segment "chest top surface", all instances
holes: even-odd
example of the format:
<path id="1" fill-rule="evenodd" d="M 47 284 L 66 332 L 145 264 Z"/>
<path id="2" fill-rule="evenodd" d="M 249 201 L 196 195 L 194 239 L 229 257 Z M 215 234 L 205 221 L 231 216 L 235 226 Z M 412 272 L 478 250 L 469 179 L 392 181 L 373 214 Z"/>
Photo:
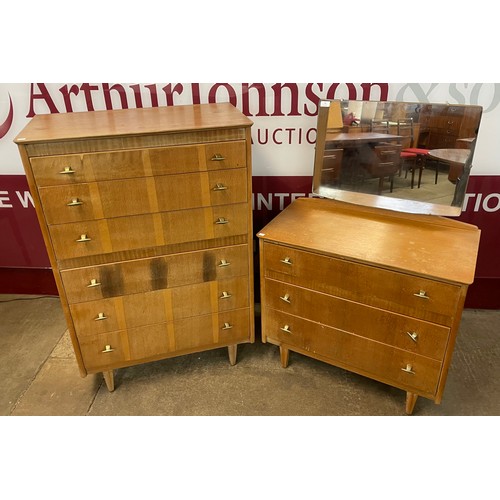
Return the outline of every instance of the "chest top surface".
<path id="1" fill-rule="evenodd" d="M 257 234 L 260 239 L 326 255 L 347 259 L 380 267 L 463 284 L 473 283 L 480 235 L 479 229 L 475 226 L 439 216 L 409 214 L 317 198 L 300 198 L 293 202 Z"/>
<path id="2" fill-rule="evenodd" d="M 250 127 L 253 122 L 245 116 L 236 108 L 229 103 L 216 103 L 212 104 L 184 105 L 167 107 L 96 111 L 55 114 L 36 115 L 17 136 L 13 141 L 19 144 L 70 140 L 101 137 L 120 136 L 135 136 L 169 132 L 173 133 L 200 130 L 210 130 L 228 128 L 241 128 Z"/>

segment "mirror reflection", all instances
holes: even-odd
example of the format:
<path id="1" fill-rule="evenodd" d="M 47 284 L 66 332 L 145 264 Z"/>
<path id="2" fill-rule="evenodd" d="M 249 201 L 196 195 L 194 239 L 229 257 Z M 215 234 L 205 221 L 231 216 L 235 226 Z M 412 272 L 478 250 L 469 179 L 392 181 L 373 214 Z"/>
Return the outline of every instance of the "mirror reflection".
<path id="1" fill-rule="evenodd" d="M 323 197 L 361 204 L 410 212 L 440 215 L 460 215 L 471 167 L 482 111 L 482 106 L 388 101 L 384 102 L 366 101 L 322 100 L 319 109 L 313 181 L 313 193 Z"/>

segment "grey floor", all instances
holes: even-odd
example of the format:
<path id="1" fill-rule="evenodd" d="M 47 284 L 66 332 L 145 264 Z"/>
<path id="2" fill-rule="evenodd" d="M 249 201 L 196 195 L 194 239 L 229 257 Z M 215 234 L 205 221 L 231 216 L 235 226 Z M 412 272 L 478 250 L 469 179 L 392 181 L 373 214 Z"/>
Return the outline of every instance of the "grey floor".
<path id="1" fill-rule="evenodd" d="M 405 392 L 291 352 L 289 368 L 280 368 L 278 348 L 261 342 L 258 335 L 255 344 L 246 344 L 239 347 L 237 364 L 230 367 L 226 348 L 164 360 L 115 371 L 115 392 L 109 393 L 100 374 L 80 378 L 58 297 L 4 296 L 0 297 L 0 371 L 2 387 L 0 394 L 0 414 L 6 416 L 222 416 L 397 416 L 404 415 Z M 443 399 L 439 406 L 424 398 L 418 398 L 414 412 L 415 416 L 500 416 L 500 310 L 465 309 Z"/>

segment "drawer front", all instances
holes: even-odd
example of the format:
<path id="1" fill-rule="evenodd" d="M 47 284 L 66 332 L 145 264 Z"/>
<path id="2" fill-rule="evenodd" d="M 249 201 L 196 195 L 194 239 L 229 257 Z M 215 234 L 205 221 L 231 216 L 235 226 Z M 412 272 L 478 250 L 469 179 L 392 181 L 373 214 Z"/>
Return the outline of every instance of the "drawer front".
<path id="1" fill-rule="evenodd" d="M 149 150 L 149 159 L 153 175 L 162 175 L 172 173 L 193 172 L 205 170 L 213 170 L 237 168 L 246 168 L 246 145 L 245 141 L 234 141 L 230 142 L 211 143 L 192 146 L 179 146 L 164 148 L 156 148 Z"/>
<path id="2" fill-rule="evenodd" d="M 196 207 L 230 204 L 248 201 L 247 192 L 247 169 L 229 169 L 227 170 L 220 170 L 197 174 L 186 174 L 171 176 L 163 176 L 155 178 L 156 193 L 158 202 L 158 209 L 162 211 L 177 210 Z"/>
<path id="3" fill-rule="evenodd" d="M 199 283 L 223 280 L 223 279 L 249 275 L 249 250 L 247 244 L 208 250 L 143 259 L 61 271 L 60 273 L 67 299 L 70 304 L 126 295 L 141 293 Z"/>
<path id="4" fill-rule="evenodd" d="M 81 337 L 119 330 L 123 330 L 152 324 L 161 323 L 201 315 L 249 307 L 249 281 L 247 276 L 222 280 L 218 282 L 209 282 L 192 285 L 104 299 L 70 305 L 71 313 L 77 336 Z"/>
<path id="5" fill-rule="evenodd" d="M 90 372 L 104 371 L 121 366 L 129 365 L 141 360 L 159 359 L 173 355 L 177 352 L 187 352 L 212 348 L 250 340 L 249 330 L 250 320 L 249 309 L 232 311 L 183 319 L 172 322 L 155 324 L 116 332 L 109 332 L 83 337 L 79 339 L 80 348 L 86 369 Z"/>
<path id="6" fill-rule="evenodd" d="M 446 349 L 449 333 L 449 328 L 362 304 L 272 280 L 266 279 L 264 301 L 266 307 L 300 317 L 369 339 L 393 346 L 438 360 L 442 360 Z"/>
<path id="7" fill-rule="evenodd" d="M 336 258 L 318 255 L 304 251 L 268 243 L 265 242 L 263 259 L 265 277 L 297 285 L 383 309 L 449 326 L 451 326 L 461 295 L 461 286 L 448 284 L 417 276 L 381 269 Z"/>
<path id="8" fill-rule="evenodd" d="M 86 183 L 64 186 L 51 186 L 39 188 L 39 193 L 45 217 L 48 224 L 59 224 L 71 222 L 119 217 L 167 211 L 247 202 L 247 172 L 244 168 L 200 173 L 108 181 L 97 183 Z"/>
<path id="9" fill-rule="evenodd" d="M 231 168 L 246 168 L 246 141 L 234 141 L 196 145 L 93 153 L 77 155 L 67 155 L 40 157 L 34 157 L 29 160 L 38 186 L 48 186 L 131 178 Z"/>
<path id="10" fill-rule="evenodd" d="M 49 230 L 57 260 L 62 260 L 160 246 L 248 234 L 248 204 L 239 204 L 207 208 L 107 219 L 71 223 L 49 226 Z"/>
<path id="11" fill-rule="evenodd" d="M 432 396 L 436 391 L 441 369 L 441 362 L 364 338 L 336 329 L 279 312 L 274 311 L 266 315 L 267 335 L 276 342 L 292 348 L 296 347 L 308 353 L 313 357 L 317 355 L 327 359 L 333 364 L 371 377 L 383 382 L 407 390 L 421 392 Z"/>

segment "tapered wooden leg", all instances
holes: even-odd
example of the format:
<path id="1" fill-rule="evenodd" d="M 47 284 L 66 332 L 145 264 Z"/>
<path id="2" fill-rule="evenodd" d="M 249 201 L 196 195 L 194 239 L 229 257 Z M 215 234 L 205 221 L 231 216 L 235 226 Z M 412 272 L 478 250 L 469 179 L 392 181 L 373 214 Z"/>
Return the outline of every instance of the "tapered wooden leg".
<path id="1" fill-rule="evenodd" d="M 233 366 L 236 364 L 237 356 L 237 344 L 233 345 L 228 346 L 228 352 L 230 365 Z"/>
<path id="2" fill-rule="evenodd" d="M 418 397 L 418 395 L 413 393 L 407 392 L 406 399 L 406 412 L 409 416 L 410 415 L 412 414 Z"/>
<path id="3" fill-rule="evenodd" d="M 109 392 L 113 392 L 114 390 L 114 374 L 113 369 L 109 371 L 103 372 L 103 376 L 107 387 Z"/>
<path id="4" fill-rule="evenodd" d="M 280 353 L 281 365 L 283 368 L 287 368 L 289 361 L 289 349 L 282 346 L 280 346 Z"/>

